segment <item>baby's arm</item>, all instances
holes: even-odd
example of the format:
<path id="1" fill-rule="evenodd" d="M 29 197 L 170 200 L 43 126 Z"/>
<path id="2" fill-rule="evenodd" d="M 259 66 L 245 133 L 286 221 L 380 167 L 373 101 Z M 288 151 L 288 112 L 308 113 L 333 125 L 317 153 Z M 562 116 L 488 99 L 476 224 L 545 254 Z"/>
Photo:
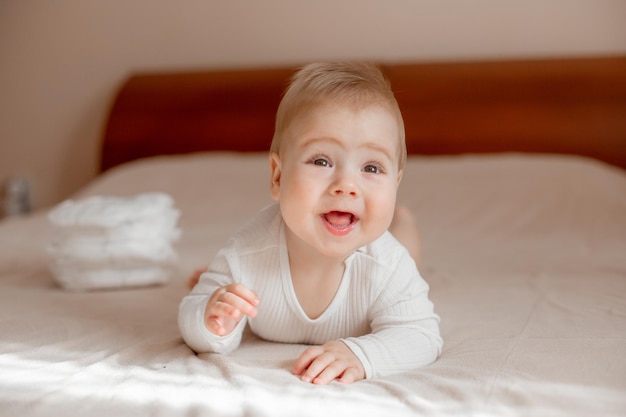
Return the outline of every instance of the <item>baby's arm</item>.
<path id="1" fill-rule="evenodd" d="M 434 314 L 432 304 L 428 298 L 428 286 L 420 276 L 411 260 L 408 256 L 398 259 L 397 268 L 393 275 L 383 286 L 371 309 L 371 333 L 360 337 L 351 337 L 326 343 L 321 346 L 311 346 L 297 359 L 292 372 L 301 376 L 302 380 L 319 384 L 328 383 L 335 379 L 347 383 L 382 375 L 409 370 L 430 364 L 436 359 L 441 349 L 442 341 L 439 335 L 438 316 Z"/>
<path id="2" fill-rule="evenodd" d="M 439 317 L 433 312 L 433 305 L 428 296 L 429 288 L 415 267 L 413 263 L 407 255 L 394 261 L 396 268 L 392 275 L 386 280 L 371 309 L 370 323 L 371 333 L 358 337 L 349 337 L 342 340 L 360 360 L 363 365 L 367 378 L 376 377 L 419 368 L 430 364 L 436 360 L 441 351 L 443 342 L 439 330 Z"/>
<path id="3" fill-rule="evenodd" d="M 246 317 L 255 315 L 258 298 L 255 293 L 241 283 L 236 283 L 232 271 L 238 271 L 238 257 L 231 244 L 220 251 L 211 263 L 210 267 L 202 274 L 190 294 L 184 297 L 180 304 L 178 322 L 180 331 L 185 341 L 194 351 L 199 352 L 227 353 L 233 350 L 239 345 L 243 331 Z"/>

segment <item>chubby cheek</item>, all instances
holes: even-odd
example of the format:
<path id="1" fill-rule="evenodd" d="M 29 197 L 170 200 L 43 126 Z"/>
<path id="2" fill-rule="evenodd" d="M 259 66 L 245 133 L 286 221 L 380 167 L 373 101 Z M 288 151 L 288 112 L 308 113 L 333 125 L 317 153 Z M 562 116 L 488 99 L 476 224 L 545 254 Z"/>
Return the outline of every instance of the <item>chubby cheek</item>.
<path id="1" fill-rule="evenodd" d="M 372 233 L 381 234 L 388 229 L 393 219 L 397 194 L 395 190 L 391 188 L 385 192 L 380 192 L 376 193 L 366 200 L 366 210 L 369 215 L 369 219 L 370 221 L 368 225 Z"/>
<path id="2" fill-rule="evenodd" d="M 288 176 L 287 185 L 290 193 L 297 195 L 306 195 L 309 191 L 320 187 L 320 179 L 316 176 L 311 174 L 307 174 L 306 170 L 293 170 L 290 176 Z"/>
<path id="3" fill-rule="evenodd" d="M 319 195 L 319 191 L 316 186 L 316 182 L 309 176 L 294 173 L 283 177 L 279 201 L 284 215 L 300 216 L 314 209 L 314 204 Z"/>

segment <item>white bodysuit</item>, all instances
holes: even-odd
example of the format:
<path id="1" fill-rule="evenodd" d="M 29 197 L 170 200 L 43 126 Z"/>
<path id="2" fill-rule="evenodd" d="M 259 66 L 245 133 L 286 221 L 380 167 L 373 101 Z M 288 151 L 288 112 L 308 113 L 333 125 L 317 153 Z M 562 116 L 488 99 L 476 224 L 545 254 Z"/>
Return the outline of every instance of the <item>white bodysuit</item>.
<path id="1" fill-rule="evenodd" d="M 246 321 L 257 336 L 269 341 L 320 345 L 331 340 L 342 340 L 362 362 L 367 378 L 413 369 L 433 363 L 441 351 L 442 341 L 439 334 L 439 318 L 433 311 L 433 305 L 428 297 L 428 286 L 419 274 L 414 262 L 404 247 L 388 232 L 370 244 L 359 249 L 345 260 L 345 272 L 336 295 L 325 311 L 317 319 L 310 319 L 299 305 L 292 283 L 283 223 L 278 204 L 265 209 L 250 223 L 233 236 L 226 247 L 220 250 L 191 293 L 182 300 L 179 309 L 179 328 L 186 343 L 197 352 L 228 353 L 239 346 Z M 211 295 L 217 288 L 235 282 L 240 282 L 255 291 L 261 301 L 255 318 L 244 318 L 228 336 L 217 336 L 206 328 L 204 320 L 205 307 Z"/>

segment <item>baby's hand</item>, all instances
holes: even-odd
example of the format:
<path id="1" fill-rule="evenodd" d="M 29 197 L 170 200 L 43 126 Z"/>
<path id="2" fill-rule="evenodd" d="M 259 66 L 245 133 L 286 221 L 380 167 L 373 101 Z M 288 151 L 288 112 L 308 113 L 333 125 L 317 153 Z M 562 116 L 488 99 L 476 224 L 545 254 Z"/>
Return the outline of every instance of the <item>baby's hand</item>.
<path id="1" fill-rule="evenodd" d="M 293 374 L 301 376 L 302 381 L 309 382 L 316 384 L 327 384 L 337 378 L 343 383 L 351 383 L 365 378 L 365 371 L 360 361 L 347 346 L 342 342 L 337 340 L 328 342 L 321 346 L 314 346 L 307 348 L 297 360 L 292 370 Z"/>
<path id="2" fill-rule="evenodd" d="M 230 285 L 218 288 L 209 299 L 205 312 L 205 324 L 210 331 L 219 336 L 223 336 L 229 334 L 244 316 L 253 317 L 257 314 L 257 307 L 260 301 L 256 293 L 240 283 L 230 284 Z"/>

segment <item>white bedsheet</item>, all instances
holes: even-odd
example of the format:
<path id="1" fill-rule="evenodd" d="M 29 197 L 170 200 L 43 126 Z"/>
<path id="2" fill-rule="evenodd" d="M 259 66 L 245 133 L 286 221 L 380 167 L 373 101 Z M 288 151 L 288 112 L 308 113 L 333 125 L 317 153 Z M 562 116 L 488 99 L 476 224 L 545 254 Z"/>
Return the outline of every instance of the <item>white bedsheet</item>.
<path id="1" fill-rule="evenodd" d="M 409 159 L 399 197 L 418 217 L 423 240 L 422 274 L 431 286 L 431 296 L 441 320 L 444 350 L 436 364 L 412 372 L 346 385 L 314 386 L 300 381 L 288 371 L 304 346 L 268 343 L 247 334 L 242 346 L 230 356 L 205 354 L 196 356 L 181 340 L 176 323 L 177 306 L 186 291 L 184 280 L 193 269 L 206 263 L 235 229 L 270 201 L 268 194 L 268 164 L 265 155 L 201 154 L 187 156 L 155 158 L 131 163 L 108 172 L 76 196 L 101 195 L 131 195 L 152 190 L 171 193 L 180 211 L 181 240 L 175 245 L 181 259 L 173 278 L 167 285 L 86 292 L 62 291 L 46 268 L 46 246 L 52 235 L 44 212 L 0 222 L 0 416 L 84 415 L 89 416 L 171 415 L 244 416 L 568 416 L 626 416 L 626 172 L 583 158 L 513 155 Z"/>

